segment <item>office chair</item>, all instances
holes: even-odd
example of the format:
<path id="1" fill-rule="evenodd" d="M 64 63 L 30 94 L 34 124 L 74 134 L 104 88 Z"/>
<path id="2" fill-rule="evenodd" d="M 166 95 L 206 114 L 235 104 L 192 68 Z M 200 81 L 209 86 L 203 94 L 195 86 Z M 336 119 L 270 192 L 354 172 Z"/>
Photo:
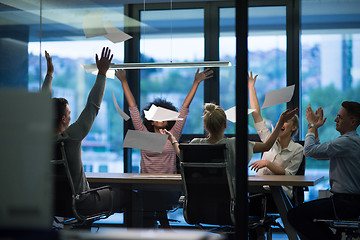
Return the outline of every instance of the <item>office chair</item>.
<path id="1" fill-rule="evenodd" d="M 106 190 L 111 193 L 111 186 L 105 186 L 78 193 L 75 190 L 74 184 L 71 176 L 65 152 L 64 143 L 61 142 L 56 144 L 54 150 L 54 160 L 51 160 L 51 164 L 53 168 L 54 197 L 53 199 L 54 213 L 54 219 L 56 223 L 73 226 L 73 228 L 89 228 L 92 222 L 101 219 L 106 218 L 113 214 L 113 204 L 111 196 L 109 199 L 109 210 L 106 211 L 96 212 L 92 214 L 86 215 L 81 214 L 78 209 L 78 200 L 84 195 L 101 190 Z M 67 220 L 61 221 L 56 217 L 62 217 Z"/>
<path id="2" fill-rule="evenodd" d="M 229 173 L 227 158 L 227 148 L 225 144 L 185 144 L 181 143 L 179 147 L 181 151 L 181 160 L 180 167 L 184 188 L 185 195 L 182 200 L 184 204 L 183 209 L 184 218 L 188 224 L 193 224 L 202 227 L 201 224 L 205 224 L 223 226 L 220 230 L 228 228 L 230 233 L 235 223 L 234 209 L 235 207 L 235 193 Z M 249 221 L 249 226 L 256 226 L 258 219 L 251 218 Z M 260 194 L 257 196 L 264 196 Z"/>
<path id="3" fill-rule="evenodd" d="M 352 240 L 353 238 L 358 239 L 360 238 L 360 216 L 356 219 L 342 219 L 338 217 L 335 206 L 333 203 L 333 210 L 335 214 L 335 219 L 314 219 L 314 222 L 321 222 L 325 223 L 331 228 L 335 230 L 335 238 L 340 240 L 343 239 L 343 232 L 345 235 L 345 239 L 348 240 Z"/>
<path id="4" fill-rule="evenodd" d="M 278 212 L 278 211 L 274 205 L 272 197 L 270 194 L 266 194 L 266 199 L 270 201 L 271 201 L 271 203 L 267 205 L 267 215 L 265 218 L 265 220 L 262 225 L 266 230 L 267 234 L 267 240 L 271 239 L 272 232 L 272 228 L 274 227 L 278 227 L 282 232 L 286 233 L 285 229 L 276 221 L 280 216 Z M 309 190 L 307 186 L 293 186 L 293 196 L 290 200 L 290 201 L 294 207 L 295 207 L 304 202 L 304 191 L 308 191 Z M 302 161 L 295 175 L 305 175 L 306 162 L 306 158 L 304 154 L 302 160 Z M 295 141 L 303 146 L 304 146 L 304 141 Z"/>

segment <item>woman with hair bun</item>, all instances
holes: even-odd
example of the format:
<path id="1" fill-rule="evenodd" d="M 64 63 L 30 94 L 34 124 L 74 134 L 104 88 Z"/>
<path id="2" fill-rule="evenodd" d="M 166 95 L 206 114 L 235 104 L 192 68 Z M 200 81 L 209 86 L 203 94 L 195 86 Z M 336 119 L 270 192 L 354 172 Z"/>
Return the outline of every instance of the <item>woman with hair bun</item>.
<path id="1" fill-rule="evenodd" d="M 225 131 L 227 126 L 227 120 L 226 115 L 223 109 L 219 106 L 215 104 L 211 103 L 206 103 L 204 107 L 204 112 L 203 116 L 204 122 L 204 127 L 208 134 L 207 138 L 195 138 L 189 143 L 212 144 L 226 144 L 228 149 L 229 169 L 234 172 L 229 173 L 232 175 L 233 183 L 235 180 L 235 167 L 234 169 L 236 147 L 235 146 L 236 138 L 234 137 L 228 138 L 223 135 Z M 248 162 L 251 160 L 253 153 L 256 153 L 268 151 L 273 145 L 277 138 L 283 124 L 294 116 L 298 110 L 297 108 L 291 111 L 289 110 L 284 111 L 281 115 L 277 124 L 274 130 L 269 137 L 265 142 L 256 142 L 248 141 Z M 161 132 L 168 135 L 171 142 L 174 138 L 170 132 L 163 129 Z M 178 144 L 173 144 L 174 148 L 178 156 L 180 156 L 180 152 Z"/>

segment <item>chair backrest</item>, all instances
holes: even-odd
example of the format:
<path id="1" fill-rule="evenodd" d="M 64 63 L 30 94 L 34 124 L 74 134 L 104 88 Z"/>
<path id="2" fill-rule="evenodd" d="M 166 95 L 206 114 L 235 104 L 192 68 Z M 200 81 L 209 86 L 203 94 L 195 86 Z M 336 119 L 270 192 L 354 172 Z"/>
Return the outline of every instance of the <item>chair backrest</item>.
<path id="1" fill-rule="evenodd" d="M 291 200 L 294 206 L 296 206 L 304 202 L 304 191 L 308 191 L 308 187 L 295 187 L 297 186 L 293 187 L 293 197 Z M 302 160 L 302 161 L 295 175 L 305 175 L 306 162 L 306 158 L 304 154 Z M 298 141 L 296 142 L 304 146 L 304 141 Z"/>
<path id="2" fill-rule="evenodd" d="M 185 194 L 184 205 L 184 219 L 190 224 L 234 225 L 234 220 L 233 210 L 234 208 L 234 193 L 232 187 L 231 178 L 229 174 L 228 164 L 226 159 L 227 153 L 225 144 L 180 144 L 181 158 L 180 168 L 183 181 Z"/>
<path id="3" fill-rule="evenodd" d="M 53 203 L 54 215 L 64 217 L 71 218 L 75 217 L 73 211 L 73 196 L 75 196 L 75 190 L 71 176 L 67 161 L 63 142 L 58 142 L 60 143 L 55 144 L 53 150 L 53 160 L 51 160 L 51 164 L 53 169 L 53 178 L 54 186 L 53 190 L 54 192 L 53 199 Z"/>

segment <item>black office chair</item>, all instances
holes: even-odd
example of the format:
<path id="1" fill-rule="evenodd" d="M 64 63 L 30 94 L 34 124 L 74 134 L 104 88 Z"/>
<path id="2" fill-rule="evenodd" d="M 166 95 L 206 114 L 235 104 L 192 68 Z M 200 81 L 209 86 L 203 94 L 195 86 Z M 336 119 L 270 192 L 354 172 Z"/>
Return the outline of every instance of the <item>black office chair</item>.
<path id="1" fill-rule="evenodd" d="M 225 144 L 180 144 L 181 156 L 180 168 L 183 182 L 185 195 L 183 198 L 184 205 L 183 210 L 184 217 L 187 223 L 196 225 L 201 227 L 202 224 L 221 226 L 220 231 L 231 232 L 235 222 L 234 212 L 235 202 L 235 193 L 229 173 L 227 158 L 227 149 Z M 249 227 L 255 227 L 259 220 L 252 218 L 249 221 Z M 260 217 L 264 218 L 265 214 Z M 260 194 L 258 196 L 264 196 Z"/>
<path id="2" fill-rule="evenodd" d="M 84 195 L 101 190 L 106 190 L 111 194 L 111 186 L 105 186 L 78 193 L 75 190 L 74 184 L 71 175 L 66 156 L 63 141 L 54 146 L 54 158 L 51 162 L 53 169 L 54 197 L 53 196 L 54 219 L 56 223 L 73 226 L 75 228 L 88 228 L 91 224 L 93 222 L 100 219 L 106 218 L 113 214 L 113 204 L 111 196 L 109 199 L 109 209 L 105 211 L 91 213 L 93 214 L 85 215 L 81 214 L 78 208 L 78 200 Z M 58 217 L 64 218 L 66 220 L 60 221 Z"/>
<path id="3" fill-rule="evenodd" d="M 292 203 L 294 207 L 304 202 L 304 192 L 309 190 L 308 186 L 303 186 L 305 187 L 299 186 L 294 186 L 293 189 L 293 196 L 291 200 Z M 303 158 L 298 170 L 295 175 L 299 175 L 303 176 L 305 175 L 306 163 L 306 158 L 304 154 L 303 157 Z M 304 146 L 304 141 L 296 141 L 296 142 L 302 144 L 300 145 Z"/>
<path id="4" fill-rule="evenodd" d="M 343 239 L 343 233 L 345 234 L 345 238 L 346 240 L 359 239 L 360 237 L 360 215 L 358 218 L 354 219 L 342 219 L 338 217 L 335 207 L 333 203 L 333 210 L 335 214 L 335 219 L 314 219 L 314 222 L 321 222 L 325 223 L 331 228 L 335 230 L 335 237 L 340 240 Z"/>
<path id="5" fill-rule="evenodd" d="M 271 239 L 272 232 L 272 228 L 275 227 L 279 228 L 282 232 L 286 233 L 285 229 L 276 221 L 280 216 L 278 213 L 271 195 L 270 194 L 266 194 L 266 199 L 270 201 L 271 203 L 267 203 L 267 215 L 265 218 L 265 220 L 262 225 L 266 230 L 268 238 L 269 239 Z M 293 189 L 293 196 L 290 200 L 293 206 L 295 207 L 304 202 L 304 192 L 309 190 L 307 186 L 294 186 Z M 302 161 L 295 175 L 305 175 L 306 162 L 306 158 L 304 154 L 302 160 Z M 302 144 L 300 145 L 304 145 L 304 141 L 296 141 L 296 142 Z"/>

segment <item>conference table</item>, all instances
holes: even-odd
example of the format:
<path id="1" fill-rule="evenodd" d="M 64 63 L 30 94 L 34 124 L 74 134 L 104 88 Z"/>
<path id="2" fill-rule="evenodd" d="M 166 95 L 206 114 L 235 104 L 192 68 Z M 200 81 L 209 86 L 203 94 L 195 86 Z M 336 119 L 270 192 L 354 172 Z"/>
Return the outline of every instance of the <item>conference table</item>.
<path id="1" fill-rule="evenodd" d="M 87 178 L 91 186 L 94 187 L 101 185 L 111 185 L 112 187 L 133 190 L 170 191 L 182 191 L 182 179 L 180 174 L 150 174 L 128 173 L 86 173 Z M 270 192 L 274 199 L 276 205 L 278 209 L 289 239 L 298 239 L 296 232 L 289 223 L 287 219 L 287 212 L 292 206 L 291 202 L 283 190 L 281 186 L 314 186 L 324 180 L 324 177 L 308 176 L 271 175 L 266 175 L 262 176 L 249 176 L 248 179 L 249 193 L 254 186 L 257 190 L 262 186 L 269 186 L 264 191 Z M 127 216 L 132 219 L 127 221 L 127 226 L 134 226 L 137 216 L 132 215 L 132 213 Z"/>

